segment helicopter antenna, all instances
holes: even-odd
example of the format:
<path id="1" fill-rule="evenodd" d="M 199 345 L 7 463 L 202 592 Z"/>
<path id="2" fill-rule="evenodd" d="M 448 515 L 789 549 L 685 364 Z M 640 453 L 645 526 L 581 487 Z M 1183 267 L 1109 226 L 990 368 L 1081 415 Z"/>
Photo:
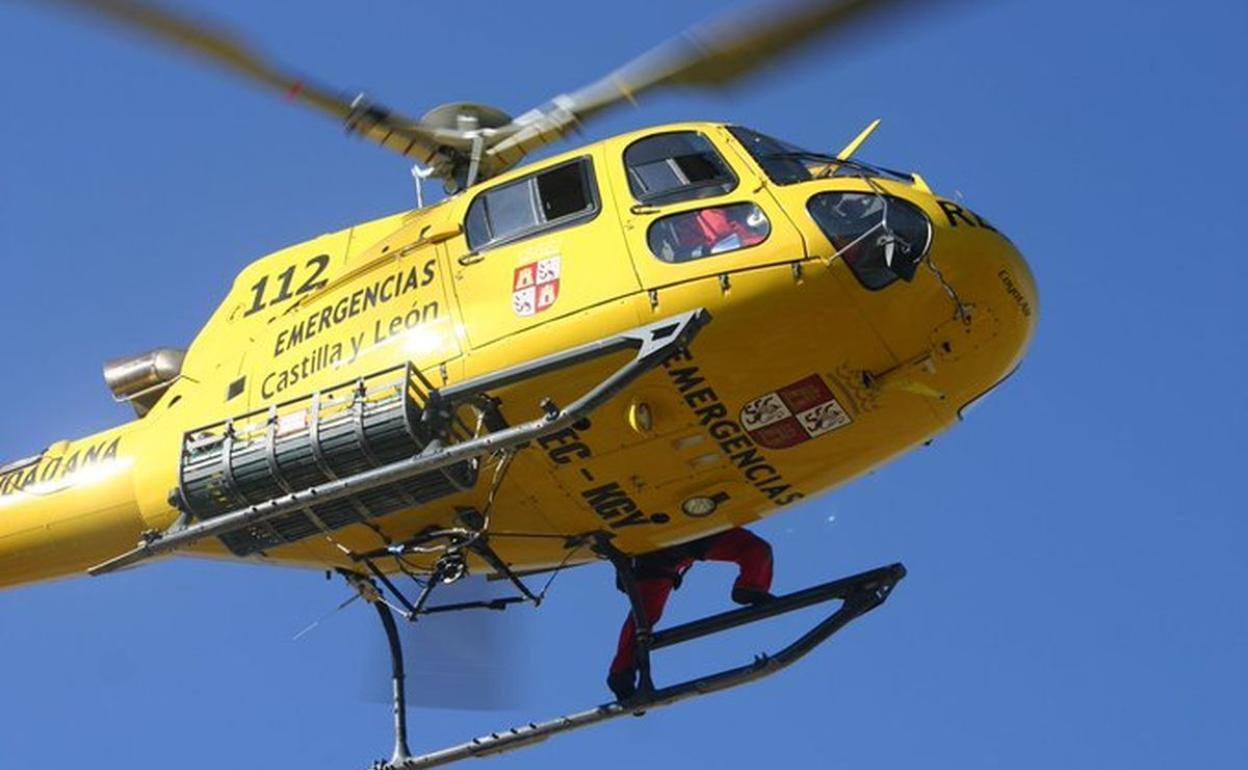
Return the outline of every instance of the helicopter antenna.
<path id="1" fill-rule="evenodd" d="M 882 119 L 877 118 L 869 124 L 848 144 L 837 154 L 837 160 L 849 160 L 857 151 L 870 137 L 881 124 Z"/>
<path id="2" fill-rule="evenodd" d="M 424 208 L 423 191 L 423 185 L 424 181 L 434 174 L 434 169 L 430 167 L 426 167 L 418 163 L 412 165 L 411 172 L 415 185 L 418 210 Z"/>

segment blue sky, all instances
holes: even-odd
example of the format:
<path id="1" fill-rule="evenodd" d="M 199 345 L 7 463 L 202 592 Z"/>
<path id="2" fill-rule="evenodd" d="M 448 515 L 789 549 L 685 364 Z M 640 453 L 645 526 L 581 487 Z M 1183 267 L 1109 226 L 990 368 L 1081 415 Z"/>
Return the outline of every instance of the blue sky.
<path id="1" fill-rule="evenodd" d="M 888 605 L 779 678 L 648 717 L 603 726 L 490 762 L 496 768 L 629 767 L 644 759 L 695 769 L 756 766 L 977 768 L 1248 767 L 1243 694 L 1248 685 L 1247 524 L 1238 486 L 1245 458 L 1243 255 L 1248 9 L 1241 2 L 1046 2 L 998 2 L 862 35 L 851 48 L 824 48 L 725 96 L 663 95 L 593 125 L 586 138 L 680 118 L 739 121 L 810 147 L 837 148 L 875 116 L 886 120 L 862 156 L 921 173 L 944 194 L 960 193 L 1015 240 L 1032 262 L 1042 292 L 1040 333 L 1020 373 L 948 436 L 872 475 L 757 527 L 777 548 L 780 591 L 900 559 L 912 572 Z M 9 370 L 0 382 L 0 458 L 23 456 L 61 437 L 83 435 L 126 419 L 98 376 L 103 358 L 191 340 L 240 266 L 275 248 L 413 204 L 405 164 L 268 95 L 86 24 L 18 2 L 0 5 L 0 352 Z M 317 574 L 177 561 L 99 580 L 77 580 L 0 594 L 0 767 L 39 770 L 77 761 L 108 768 L 357 768 L 389 751 L 387 706 L 361 697 L 363 675 L 379 666 L 381 638 L 371 613 L 353 605 L 296 643 L 290 637 L 347 595 Z M 460 98 L 495 103 L 515 113 L 596 77 L 667 35 L 718 10 L 712 0 L 442 4 L 391 1 L 258 3 L 194 3 L 242 29 L 281 59 L 412 113 Z M 625 605 L 604 567 L 569 573 L 537 616 L 509 620 L 531 666 L 520 708 L 501 713 L 413 710 L 413 748 L 428 748 L 600 702 L 604 667 Z M 779 646 L 810 618 L 792 618 L 659 656 L 666 681 Z M 673 620 L 723 607 L 731 572 L 705 564 L 673 600 Z"/>

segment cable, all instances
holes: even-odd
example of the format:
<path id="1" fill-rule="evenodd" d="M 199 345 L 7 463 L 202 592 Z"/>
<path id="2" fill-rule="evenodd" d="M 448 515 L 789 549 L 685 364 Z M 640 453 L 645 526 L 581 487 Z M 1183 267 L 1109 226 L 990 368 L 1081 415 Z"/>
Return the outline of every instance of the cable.
<path id="1" fill-rule="evenodd" d="M 577 553 L 583 549 L 586 543 L 582 540 L 574 549 L 570 550 L 558 567 L 555 569 L 538 595 L 543 600 L 556 579 L 567 566 L 570 561 Z"/>

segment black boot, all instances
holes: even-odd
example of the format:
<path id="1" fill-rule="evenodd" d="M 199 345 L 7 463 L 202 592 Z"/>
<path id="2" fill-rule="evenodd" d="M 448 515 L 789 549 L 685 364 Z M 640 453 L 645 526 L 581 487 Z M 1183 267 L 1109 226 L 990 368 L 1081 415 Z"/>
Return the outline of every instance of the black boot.
<path id="1" fill-rule="evenodd" d="M 773 601 L 776 597 L 768 592 L 746 587 L 734 587 L 731 594 L 732 601 L 738 604 L 745 605 L 758 605 Z"/>
<path id="2" fill-rule="evenodd" d="M 637 687 L 636 683 L 637 669 L 630 668 L 610 673 L 607 680 L 607 685 L 619 701 L 623 702 L 635 695 Z"/>

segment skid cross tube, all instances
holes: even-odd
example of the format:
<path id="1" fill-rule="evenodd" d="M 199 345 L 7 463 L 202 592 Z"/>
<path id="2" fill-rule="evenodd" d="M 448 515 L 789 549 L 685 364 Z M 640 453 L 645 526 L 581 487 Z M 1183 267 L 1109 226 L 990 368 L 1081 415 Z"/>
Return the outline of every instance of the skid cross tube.
<path id="1" fill-rule="evenodd" d="M 482 533 L 452 536 L 452 543 L 446 554 L 462 557 L 464 551 L 469 551 L 478 555 L 492 568 L 499 579 L 506 579 L 518 590 L 519 596 L 497 599 L 428 606 L 434 588 L 449 576 L 442 570 L 442 562 L 435 566 L 428 581 L 423 587 L 415 602 L 409 599 L 376 564 L 375 559 L 401 553 L 407 544 L 401 544 L 365 554 L 351 554 L 352 560 L 365 566 L 376 581 L 386 588 L 403 608 L 402 615 L 406 621 L 415 622 L 424 615 L 471 609 L 504 610 L 512 604 L 529 603 L 538 608 L 543 600 L 543 595 L 534 593 L 500 556 L 490 547 L 488 536 Z M 433 539 L 428 535 L 422 535 L 409 543 Z"/>
<path id="2" fill-rule="evenodd" d="M 614 702 L 540 723 L 530 723 L 427 754 L 384 765 L 382 770 L 419 770 L 448 764 L 469 758 L 489 756 L 533 745 L 555 735 L 632 714 L 640 714 L 714 692 L 733 688 L 769 676 L 795 663 L 850 622 L 884 603 L 906 572 L 904 566 L 898 563 L 778 598 L 765 605 L 736 610 L 672 628 L 654 635 L 653 646 L 667 646 L 839 598 L 843 602 L 838 609 L 798 639 L 772 656 L 759 656 L 752 663 L 642 694 L 625 702 Z"/>
<path id="3" fill-rule="evenodd" d="M 697 332 L 711 320 L 708 312 L 699 308 L 623 333 L 464 382 L 429 395 L 453 403 L 494 389 L 628 350 L 636 350 L 635 357 L 564 409 L 552 406 L 543 417 L 445 447 L 432 445 L 416 456 L 279 497 L 150 538 L 131 551 L 89 569 L 91 575 L 104 574 L 189 547 L 202 540 L 235 532 L 312 505 L 333 501 L 503 449 L 512 448 L 564 429 L 584 418 L 692 341 Z"/>
<path id="4" fill-rule="evenodd" d="M 489 565 L 494 570 L 496 574 L 509 581 L 518 591 L 523 599 L 530 602 L 536 607 L 540 606 L 542 602 L 542 597 L 533 593 L 523 581 L 497 553 L 490 547 L 488 535 L 482 534 L 465 547 L 477 555 Z"/>

